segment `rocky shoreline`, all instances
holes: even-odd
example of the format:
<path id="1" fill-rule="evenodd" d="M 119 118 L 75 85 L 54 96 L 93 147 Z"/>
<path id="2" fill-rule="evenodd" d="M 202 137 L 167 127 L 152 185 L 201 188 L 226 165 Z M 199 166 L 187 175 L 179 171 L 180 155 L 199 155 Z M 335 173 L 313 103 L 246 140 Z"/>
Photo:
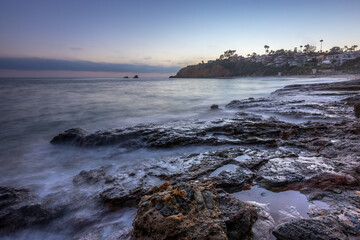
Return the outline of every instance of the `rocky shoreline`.
<path id="1" fill-rule="evenodd" d="M 10 187 L 0 187 L 0 236 L 16 238 L 15 232 L 33 228 L 55 232 L 65 229 L 72 239 L 273 239 L 358 239 L 360 234 L 360 123 L 357 117 L 360 113 L 360 79 L 345 82 L 303 85 L 292 85 L 276 91 L 266 98 L 235 100 L 226 105 L 226 109 L 237 112 L 234 117 L 208 121 L 187 122 L 183 124 L 146 124 L 123 128 L 88 133 L 81 129 L 69 129 L 50 140 L 53 145 L 73 145 L 80 148 L 117 147 L 132 151 L 138 149 L 171 149 L 189 146 L 215 146 L 219 149 L 158 158 L 156 162 L 134 167 L 123 172 L 118 166 L 108 165 L 87 171 L 82 171 L 73 178 L 74 189 L 50 194 L 44 198 L 37 197 L 28 190 Z M 275 192 L 294 190 L 304 194 L 310 202 L 320 200 L 328 204 L 328 208 L 314 207 L 309 209 L 307 218 L 289 212 L 287 220 L 277 225 L 266 206 L 255 202 L 242 202 L 232 195 L 255 186 Z M 132 229 L 116 222 L 106 221 L 113 213 L 127 210 L 136 214 Z M 81 211 L 90 211 L 92 217 L 82 216 Z M 223 111 L 217 107 L 212 107 L 212 111 Z"/>

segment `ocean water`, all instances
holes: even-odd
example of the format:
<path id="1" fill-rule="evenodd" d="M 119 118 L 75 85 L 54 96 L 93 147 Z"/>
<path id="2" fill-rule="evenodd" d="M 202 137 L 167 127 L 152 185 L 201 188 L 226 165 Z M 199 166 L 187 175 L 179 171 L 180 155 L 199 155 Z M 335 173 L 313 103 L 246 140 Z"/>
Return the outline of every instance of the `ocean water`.
<path id="1" fill-rule="evenodd" d="M 184 148 L 161 150 L 140 149 L 128 152 L 115 146 L 92 148 L 83 148 L 72 146 L 51 145 L 50 140 L 58 134 L 70 128 L 79 127 L 91 132 L 93 131 L 134 125 L 141 123 L 158 123 L 213 119 L 233 116 L 234 112 L 224 109 L 225 105 L 232 100 L 253 97 L 266 97 L 272 92 L 284 86 L 291 84 L 327 82 L 347 80 L 342 78 L 242 78 L 220 79 L 183 79 L 151 78 L 129 79 L 104 78 L 2 79 L 0 81 L 0 186 L 26 187 L 41 197 L 61 191 L 67 191 L 73 188 L 72 178 L 82 170 L 88 170 L 102 166 L 111 165 L 121 169 L 125 173 L 136 168 L 141 170 L 141 166 L 145 167 L 160 157 L 216 149 L 216 147 L 191 146 Z M 224 111 L 209 111 L 211 104 L 218 104 Z M 36 235 L 36 239 L 47 238 Z M 125 217 L 119 215 L 119 220 Z"/>
<path id="2" fill-rule="evenodd" d="M 121 164 L 117 160 L 122 151 L 111 147 L 92 149 L 84 149 L 68 146 L 53 146 L 48 142 L 57 134 L 69 128 L 78 127 L 91 131 L 127 126 L 142 123 L 159 123 L 182 119 L 186 120 L 218 118 L 231 115 L 229 111 L 215 112 L 208 111 L 211 104 L 218 104 L 222 107 L 232 100 L 253 97 L 265 97 L 275 90 L 290 84 L 324 82 L 345 80 L 340 78 L 242 78 L 220 79 L 179 79 L 157 78 L 128 79 L 106 78 L 57 78 L 43 79 L 0 79 L 0 185 L 10 184 L 16 186 L 36 185 L 43 188 L 52 181 L 58 181 L 82 170 L 98 166 L 114 159 L 116 164 Z M 157 154 L 169 154 L 154 151 L 143 155 L 155 158 Z M 141 160 L 144 149 L 137 152 L 135 156 Z"/>

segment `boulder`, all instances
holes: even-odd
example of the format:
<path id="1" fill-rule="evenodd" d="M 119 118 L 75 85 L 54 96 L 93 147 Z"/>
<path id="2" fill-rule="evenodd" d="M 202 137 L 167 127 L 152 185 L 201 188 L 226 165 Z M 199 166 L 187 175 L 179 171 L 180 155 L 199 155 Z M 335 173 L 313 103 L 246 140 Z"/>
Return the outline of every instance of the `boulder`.
<path id="1" fill-rule="evenodd" d="M 209 181 L 204 182 L 193 181 L 186 183 L 180 183 L 173 186 L 168 183 L 158 188 L 150 195 L 144 196 L 140 202 L 138 211 L 133 224 L 133 231 L 131 239 L 186 239 L 195 239 L 199 240 L 212 239 L 220 240 L 221 239 L 227 239 L 225 222 L 223 218 L 217 202 L 217 193 L 213 183 Z"/>
<path id="2" fill-rule="evenodd" d="M 344 233 L 344 229 L 333 217 L 327 216 L 320 216 L 314 218 L 308 219 L 304 219 L 294 220 L 280 225 L 273 231 L 273 235 L 279 240 L 301 240 L 305 239 L 310 240 L 326 240 L 330 239 L 335 240 L 340 240 L 347 239 L 347 237 Z"/>

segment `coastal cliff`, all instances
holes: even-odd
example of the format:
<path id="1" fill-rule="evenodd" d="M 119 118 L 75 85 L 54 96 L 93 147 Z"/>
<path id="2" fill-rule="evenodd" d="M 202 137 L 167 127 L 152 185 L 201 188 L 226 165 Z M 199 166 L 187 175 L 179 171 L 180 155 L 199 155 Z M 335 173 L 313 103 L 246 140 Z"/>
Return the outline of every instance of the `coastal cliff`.
<path id="1" fill-rule="evenodd" d="M 230 77 L 253 76 L 274 76 L 281 72 L 291 75 L 304 74 L 311 74 L 311 67 L 276 67 L 266 66 L 261 63 L 242 60 L 242 61 L 219 60 L 214 62 L 206 63 L 195 65 L 191 65 L 180 69 L 178 73 L 171 78 L 209 78 Z"/>
<path id="2" fill-rule="evenodd" d="M 235 61 L 228 59 L 215 61 L 207 63 L 202 63 L 195 65 L 190 65 L 179 70 L 179 71 L 175 76 L 171 76 L 171 78 L 221 78 L 228 77 L 265 76 L 277 76 L 280 71 L 284 75 L 292 76 L 293 75 L 309 75 L 313 74 L 313 69 L 316 69 L 318 73 L 337 72 L 355 74 L 360 72 L 360 58 L 358 58 L 347 62 L 341 66 L 330 68 L 327 66 L 318 66 L 314 61 L 303 66 L 291 66 L 287 64 L 282 66 L 266 65 L 264 63 L 242 59 Z"/>

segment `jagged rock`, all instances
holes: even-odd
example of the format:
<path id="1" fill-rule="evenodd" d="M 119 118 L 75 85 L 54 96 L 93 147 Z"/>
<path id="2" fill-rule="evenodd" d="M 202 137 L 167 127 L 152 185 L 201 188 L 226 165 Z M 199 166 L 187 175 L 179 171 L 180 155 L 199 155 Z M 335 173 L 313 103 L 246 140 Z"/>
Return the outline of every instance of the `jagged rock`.
<path id="1" fill-rule="evenodd" d="M 347 235 L 344 232 L 344 228 L 333 218 L 329 216 L 321 216 L 309 219 L 294 220 L 280 225 L 273 231 L 273 235 L 279 240 L 301 240 L 305 239 L 310 240 L 326 240 L 330 239 L 337 240 L 341 240 L 348 239 Z"/>
<path id="2" fill-rule="evenodd" d="M 159 191 L 155 192 L 151 195 L 147 195 L 141 200 L 137 214 L 133 223 L 133 229 L 132 239 L 204 239 L 227 239 L 226 232 L 226 226 L 217 203 L 217 194 L 213 184 L 210 182 L 201 182 L 194 181 L 187 183 L 181 183 L 173 186 L 167 185 L 166 189 L 160 187 Z"/>
<path id="3" fill-rule="evenodd" d="M 60 213 L 45 207 L 37 200 L 35 196 L 30 193 L 28 189 L 22 189 L 6 187 L 0 187 L 0 235 L 2 234 L 9 233 L 17 229 L 29 227 L 35 225 L 48 223 L 48 221 L 57 217 Z"/>
<path id="4" fill-rule="evenodd" d="M 228 194 L 219 194 L 218 201 L 220 210 L 225 220 L 226 225 L 227 229 L 227 235 L 229 240 L 234 240 L 238 239 L 251 240 L 252 238 L 252 232 L 251 232 L 253 224 L 255 223 L 258 217 L 257 213 L 254 208 L 250 205 L 239 200 L 232 196 Z"/>

